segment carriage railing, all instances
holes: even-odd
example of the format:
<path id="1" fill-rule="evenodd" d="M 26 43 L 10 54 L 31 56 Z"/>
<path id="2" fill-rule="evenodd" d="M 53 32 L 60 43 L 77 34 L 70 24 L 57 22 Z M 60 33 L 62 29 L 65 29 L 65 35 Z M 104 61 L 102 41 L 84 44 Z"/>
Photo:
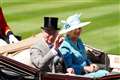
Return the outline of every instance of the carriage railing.
<path id="1" fill-rule="evenodd" d="M 5 69 L 9 69 L 8 70 L 22 73 L 23 77 L 24 75 L 23 74 L 31 76 L 35 77 L 34 78 L 33 80 L 40 80 L 38 79 L 45 80 L 103 80 L 116 79 L 120 79 L 120 74 L 111 75 L 103 76 L 105 77 L 95 78 L 91 78 L 85 77 L 82 75 L 69 75 L 61 73 L 54 73 L 48 72 L 40 74 L 39 75 L 39 70 L 37 69 L 24 64 L 17 61 L 16 61 L 4 56 L 0 56 L 0 69 L 4 68 L 5 66 Z"/>
<path id="2" fill-rule="evenodd" d="M 4 72 L 3 73 L 10 75 L 12 75 L 9 73 L 14 72 L 16 74 L 18 74 L 22 76 L 27 76 L 25 77 L 30 76 L 36 78 L 39 76 L 39 70 L 37 69 L 24 64 L 14 60 L 4 56 L 0 56 L 0 70 Z"/>

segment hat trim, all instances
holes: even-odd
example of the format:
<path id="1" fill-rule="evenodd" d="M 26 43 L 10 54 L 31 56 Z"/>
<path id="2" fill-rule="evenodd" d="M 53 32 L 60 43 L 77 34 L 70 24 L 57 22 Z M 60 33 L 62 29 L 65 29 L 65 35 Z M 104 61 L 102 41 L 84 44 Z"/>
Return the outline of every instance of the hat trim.
<path id="1" fill-rule="evenodd" d="M 60 34 L 64 34 L 68 32 L 69 32 L 78 28 L 84 27 L 86 25 L 90 24 L 90 22 L 83 22 L 75 26 L 72 26 L 66 29 L 61 30 L 59 33 Z"/>
<path id="2" fill-rule="evenodd" d="M 55 28 L 57 29 L 46 27 L 41 27 L 41 29 L 47 29 L 56 30 L 60 30 L 60 28 Z"/>

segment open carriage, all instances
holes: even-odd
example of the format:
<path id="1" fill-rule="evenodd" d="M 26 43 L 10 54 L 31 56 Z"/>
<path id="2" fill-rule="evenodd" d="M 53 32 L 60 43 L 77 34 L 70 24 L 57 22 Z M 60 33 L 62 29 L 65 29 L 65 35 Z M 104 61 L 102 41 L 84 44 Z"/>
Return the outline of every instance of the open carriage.
<path id="1" fill-rule="evenodd" d="M 103 76 L 105 77 L 97 77 L 99 78 L 94 77 L 90 78 L 91 77 L 86 77 L 82 75 L 69 75 L 62 73 L 51 73 L 53 72 L 40 73 L 40 71 L 39 70 L 35 68 L 20 62 L 12 59 L 8 57 L 6 57 L 2 55 L 0 55 L 0 80 L 115 80 L 113 79 L 118 80 L 120 79 L 120 74 L 119 72 L 114 74 Z M 92 51 L 88 51 L 88 56 L 91 60 L 91 61 L 99 64 L 103 66 L 100 68 L 104 68 L 110 71 L 114 68 L 110 66 L 112 65 L 111 64 L 110 60 L 113 56 L 112 57 L 108 55 L 103 52 L 91 47 L 89 47 L 93 49 Z M 22 47 L 20 45 L 22 43 L 23 45 L 23 42 L 17 43 L 18 44 L 9 45 L 8 47 L 13 47 L 11 46 L 19 45 L 18 48 L 16 49 L 12 49 L 10 48 L 11 49 L 5 47 L 2 47 L 0 48 L 1 52 L 0 53 L 4 53 L 2 52 L 7 51 L 10 53 L 15 51 L 16 50 L 20 50 L 29 48 L 33 43 L 31 43 L 30 42 L 32 38 L 32 42 L 34 40 L 34 42 L 38 40 L 36 37 L 36 39 L 33 39 L 33 37 L 29 39 L 24 41 L 25 42 L 30 43 L 29 45 L 28 43 L 29 47 L 26 46 Z M 5 48 L 6 48 L 6 51 L 5 49 L 4 51 Z M 118 61 L 119 63 L 119 58 Z"/>
<path id="2" fill-rule="evenodd" d="M 120 78 L 120 74 L 109 75 L 102 77 L 97 78 L 93 78 L 85 77 L 81 75 L 68 75 L 61 73 L 53 73 L 49 72 L 43 73 L 39 73 L 39 70 L 37 69 L 24 64 L 11 59 L 4 56 L 0 56 L 0 76 L 1 74 L 0 80 L 6 80 L 6 78 L 8 78 L 7 80 L 119 80 Z M 5 79 L 3 78 L 6 77 Z"/>

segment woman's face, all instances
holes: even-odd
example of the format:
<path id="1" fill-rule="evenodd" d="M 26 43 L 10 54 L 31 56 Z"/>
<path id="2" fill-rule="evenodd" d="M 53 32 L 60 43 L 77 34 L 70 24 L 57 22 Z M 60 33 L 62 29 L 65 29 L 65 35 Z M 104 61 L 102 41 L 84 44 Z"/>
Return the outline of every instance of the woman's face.
<path id="1" fill-rule="evenodd" d="M 79 37 L 82 30 L 83 29 L 80 28 L 73 30 L 68 33 L 68 35 L 72 38 L 73 38 L 77 39 Z"/>

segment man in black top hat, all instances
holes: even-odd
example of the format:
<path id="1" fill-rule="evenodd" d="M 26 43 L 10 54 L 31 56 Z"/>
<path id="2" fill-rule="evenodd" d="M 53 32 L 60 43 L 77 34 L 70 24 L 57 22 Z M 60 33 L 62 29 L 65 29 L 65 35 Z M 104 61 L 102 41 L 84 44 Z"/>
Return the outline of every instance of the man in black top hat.
<path id="1" fill-rule="evenodd" d="M 35 44 L 31 47 L 31 50 L 28 49 L 20 53 L 24 54 L 25 57 L 27 52 L 27 56 L 26 59 L 29 58 L 29 52 L 30 50 L 30 54 L 31 62 L 30 63 L 32 62 L 33 65 L 30 65 L 32 64 L 29 65 L 33 67 L 34 65 L 35 67 L 40 69 L 40 73 L 41 72 L 51 71 L 52 70 L 50 66 L 51 66 L 52 63 L 55 56 L 59 54 L 58 53 L 57 50 L 59 46 L 62 41 L 62 39 L 61 35 L 58 34 L 58 32 L 59 28 L 57 27 L 58 19 L 59 18 L 53 17 L 44 17 L 44 27 L 41 27 L 42 31 L 43 30 L 41 34 L 40 32 L 40 37 L 37 43 Z M 2 80 L 23 80 L 23 79 L 24 75 L 22 75 L 23 77 L 21 77 L 21 74 L 20 75 L 17 73 L 10 70 L 7 70 L 5 73 L 1 73 L 0 71 L 0 80 L 3 78 L 5 78 Z M 22 55 L 18 56 L 20 55 L 18 55 L 17 58 L 15 58 L 18 62 L 20 60 L 18 59 L 17 59 L 18 57 L 21 58 Z M 26 63 L 26 60 L 25 61 Z M 10 74 L 9 72 L 10 71 Z M 11 73 L 12 72 L 14 73 Z"/>
<path id="2" fill-rule="evenodd" d="M 59 46 L 62 41 L 62 39 L 61 35 L 58 34 L 58 32 L 59 28 L 57 28 L 58 18 L 54 17 L 44 17 L 44 27 L 41 27 L 43 31 L 42 31 L 40 40 L 34 45 L 32 46 L 30 54 L 31 59 L 32 63 L 35 67 L 40 69 L 40 71 L 44 72 L 48 71 L 52 71 L 50 69 L 50 64 L 55 56 L 59 54 L 58 53 L 57 50 Z"/>

